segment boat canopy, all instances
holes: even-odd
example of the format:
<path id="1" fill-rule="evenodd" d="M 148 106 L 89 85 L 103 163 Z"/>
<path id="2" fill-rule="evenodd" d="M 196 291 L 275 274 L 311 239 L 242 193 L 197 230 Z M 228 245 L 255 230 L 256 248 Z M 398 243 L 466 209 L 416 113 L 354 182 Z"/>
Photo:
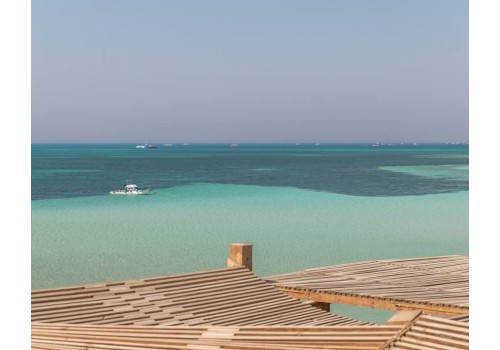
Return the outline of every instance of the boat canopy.
<path id="1" fill-rule="evenodd" d="M 133 189 L 137 188 L 137 185 L 133 184 L 129 184 L 125 186 L 127 189 Z"/>

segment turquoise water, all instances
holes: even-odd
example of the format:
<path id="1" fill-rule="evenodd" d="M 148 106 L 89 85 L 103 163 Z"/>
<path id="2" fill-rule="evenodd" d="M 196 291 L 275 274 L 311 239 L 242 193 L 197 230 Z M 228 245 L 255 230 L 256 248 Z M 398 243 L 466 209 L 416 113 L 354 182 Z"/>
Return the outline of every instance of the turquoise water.
<path id="1" fill-rule="evenodd" d="M 469 169 L 468 165 L 427 165 L 425 166 L 419 165 L 417 166 L 390 166 L 380 167 L 381 171 L 382 170 L 397 172 L 429 178 L 444 179 L 462 181 L 468 181 L 468 177 Z"/>
<path id="2" fill-rule="evenodd" d="M 439 156 L 433 148 L 432 157 L 415 157 L 414 152 L 395 161 L 400 154 L 371 160 L 373 172 L 365 171 L 365 178 L 344 174 L 341 180 L 311 172 L 301 171 L 303 182 L 293 186 L 252 184 L 262 178 L 274 183 L 273 175 L 293 166 L 297 167 L 319 156 L 295 155 L 271 162 L 261 161 L 258 155 L 253 154 L 251 164 L 245 163 L 246 183 L 224 183 L 227 174 L 214 171 L 212 166 L 225 160 L 205 154 L 213 163 L 193 163 L 187 174 L 175 173 L 180 165 L 167 171 L 179 180 L 154 190 L 154 194 L 147 196 L 112 196 L 104 193 L 93 195 L 98 183 L 92 176 L 112 177 L 106 168 L 99 164 L 109 164 L 109 157 L 95 161 L 95 156 L 85 158 L 85 167 L 78 169 L 73 166 L 71 153 L 60 151 L 52 168 L 40 169 L 47 160 L 46 153 L 34 162 L 32 185 L 43 184 L 49 194 L 32 201 L 32 289 L 171 274 L 224 267 L 230 242 L 253 243 L 253 272 L 262 277 L 314 267 L 367 260 L 457 254 L 468 255 L 468 191 L 463 189 L 463 184 L 468 182 L 467 158 L 457 156 L 455 149 L 449 158 Z M 383 322 L 391 313 L 334 306 L 334 311 L 362 319 Z M 80 188 L 82 195 L 60 192 L 51 194 L 47 189 L 58 187 L 53 184 L 67 178 Z M 386 189 L 386 195 L 358 195 L 357 183 L 368 194 L 383 192 L 388 182 L 373 180 L 374 176 L 385 176 L 408 185 Z M 239 162 L 224 163 L 230 175 L 234 166 L 242 174 L 241 161 L 247 159 L 241 154 Z M 369 158 L 363 150 L 358 157 L 348 157 L 354 170 L 357 161 Z M 410 164 L 412 159 L 439 160 L 440 164 Z M 149 167 L 148 179 L 160 178 L 165 175 Z M 338 152 L 343 158 L 343 153 L 336 150 L 330 153 L 332 163 L 340 162 Z M 336 182 L 341 193 L 316 188 L 326 188 Z M 413 189 L 417 192 L 425 190 L 426 194 L 405 195 Z M 112 169 L 127 168 L 121 160 Z M 213 174 L 192 176 L 195 168 L 199 172 Z M 211 182 L 193 180 L 206 178 L 218 180 Z M 427 156 L 429 152 L 420 151 L 420 155 Z M 152 159 L 163 159 L 157 153 Z"/>
<path id="3" fill-rule="evenodd" d="M 165 190 L 159 189 L 154 195 L 133 197 L 102 196 L 35 201 L 32 205 L 32 287 L 37 288 L 101 281 L 170 274 L 224 266 L 229 242 L 245 242 L 254 244 L 254 271 L 261 276 L 277 274 L 307 268 L 362 260 L 450 254 L 468 254 L 468 192 L 410 197 L 366 198 L 288 188 L 267 188 L 258 186 L 194 184 Z"/>

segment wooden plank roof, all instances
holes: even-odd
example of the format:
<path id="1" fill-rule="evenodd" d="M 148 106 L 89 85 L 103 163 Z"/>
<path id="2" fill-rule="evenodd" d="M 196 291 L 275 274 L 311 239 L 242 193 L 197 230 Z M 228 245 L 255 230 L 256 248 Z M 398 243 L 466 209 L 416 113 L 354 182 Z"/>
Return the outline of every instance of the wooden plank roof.
<path id="1" fill-rule="evenodd" d="M 271 326 L 267 327 L 238 327 L 232 326 L 220 327 L 179 327 L 110 326 L 67 325 L 38 323 L 32 323 L 32 349 L 46 350 L 121 349 L 133 350 L 148 349 L 268 349 L 284 350 L 289 349 L 336 349 L 377 350 L 389 339 L 397 334 L 402 326 L 312 326 L 298 327 L 294 326 L 282 327 Z"/>
<path id="2" fill-rule="evenodd" d="M 400 349 L 429 350 L 441 350 L 445 349 L 450 350 L 469 349 L 469 325 L 465 322 L 451 320 L 438 317 L 434 317 L 426 315 L 422 315 L 405 327 L 397 334 L 387 341 L 381 350 L 393 349 L 396 350 Z"/>
<path id="3" fill-rule="evenodd" d="M 32 323 L 32 349 L 37 350 L 108 350 L 112 349 L 121 350 L 192 349 L 205 350 L 228 349 L 248 350 L 265 349 L 271 350 L 318 349 L 343 350 L 386 350 L 390 349 L 437 350 L 458 350 L 469 349 L 468 323 L 460 322 L 421 314 L 406 324 L 394 325 L 334 326 L 289 326 L 285 327 L 275 326 L 260 327 L 250 326 L 177 326 L 171 327 L 149 326 L 117 326 Z"/>
<path id="4" fill-rule="evenodd" d="M 360 325 L 368 323 L 329 313 L 301 302 L 280 292 L 245 268 L 240 267 L 206 271 L 163 277 L 141 279 L 39 290 L 33 290 L 31 294 L 31 318 L 33 322 L 77 324 L 98 325 L 197 326 L 204 325 L 221 326 L 320 325 Z"/>
<path id="5" fill-rule="evenodd" d="M 311 269 L 265 278 L 265 280 L 291 296 L 322 302 L 356 305 L 396 310 L 413 309 L 420 309 L 429 314 L 444 315 L 465 314 L 469 313 L 469 287 L 468 256 L 441 256 L 436 257 L 409 259 L 376 260 Z"/>

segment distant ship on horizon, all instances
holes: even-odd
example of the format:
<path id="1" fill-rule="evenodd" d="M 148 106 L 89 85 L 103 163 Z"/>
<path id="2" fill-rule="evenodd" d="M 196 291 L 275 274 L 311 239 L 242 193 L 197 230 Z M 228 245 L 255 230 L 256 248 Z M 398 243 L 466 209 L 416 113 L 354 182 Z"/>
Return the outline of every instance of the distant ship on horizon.
<path id="1" fill-rule="evenodd" d="M 134 148 L 139 149 L 146 149 L 146 148 L 150 149 L 154 149 L 158 148 L 157 146 L 149 144 L 145 143 L 147 144 L 142 145 L 138 145 Z"/>

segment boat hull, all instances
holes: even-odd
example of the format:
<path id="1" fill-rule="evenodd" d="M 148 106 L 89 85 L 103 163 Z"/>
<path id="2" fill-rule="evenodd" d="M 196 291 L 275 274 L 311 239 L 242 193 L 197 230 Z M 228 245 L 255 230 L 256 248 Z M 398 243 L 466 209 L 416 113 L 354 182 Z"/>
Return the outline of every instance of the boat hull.
<path id="1" fill-rule="evenodd" d="M 150 194 L 152 189 L 148 188 L 146 189 L 136 190 L 128 191 L 124 190 L 120 190 L 110 191 L 110 194 L 113 195 L 145 195 Z"/>

